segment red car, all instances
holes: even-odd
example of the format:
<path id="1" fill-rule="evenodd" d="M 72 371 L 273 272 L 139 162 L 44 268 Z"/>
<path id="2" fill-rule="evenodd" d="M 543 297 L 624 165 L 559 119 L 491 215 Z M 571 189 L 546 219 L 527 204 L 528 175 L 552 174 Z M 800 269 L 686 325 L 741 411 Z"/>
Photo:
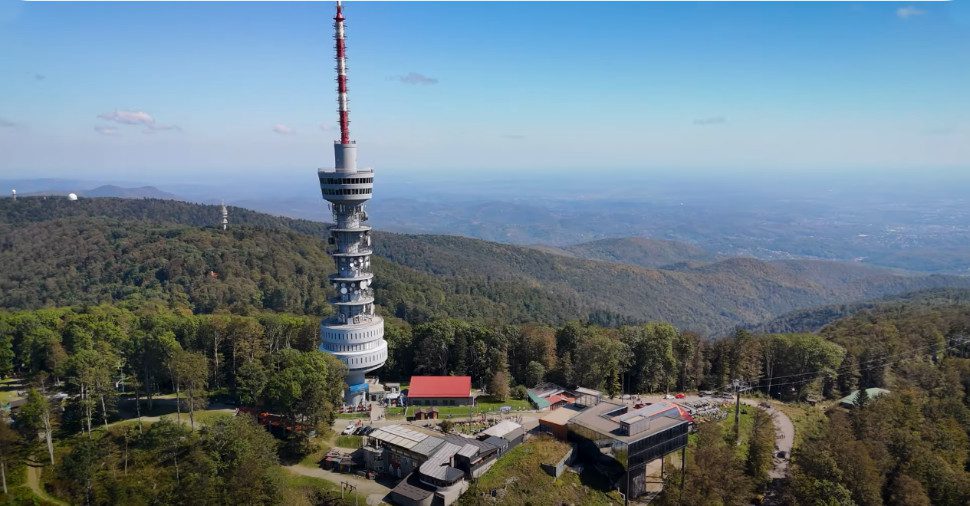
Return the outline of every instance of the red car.
<path id="1" fill-rule="evenodd" d="M 677 399 L 683 399 L 687 396 L 683 393 L 679 393 L 675 395 L 676 400 Z"/>

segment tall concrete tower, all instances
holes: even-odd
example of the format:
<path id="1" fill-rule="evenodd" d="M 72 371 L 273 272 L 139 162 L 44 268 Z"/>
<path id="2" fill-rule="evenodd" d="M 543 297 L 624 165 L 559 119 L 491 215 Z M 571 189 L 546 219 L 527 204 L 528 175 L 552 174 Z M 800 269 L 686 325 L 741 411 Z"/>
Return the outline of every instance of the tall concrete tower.
<path id="1" fill-rule="evenodd" d="M 228 211 L 223 201 L 221 204 L 221 221 L 222 229 L 224 232 L 227 228 L 228 222 Z"/>
<path id="2" fill-rule="evenodd" d="M 335 307 L 335 314 L 321 322 L 321 350 L 333 354 L 346 364 L 348 368 L 345 404 L 356 405 L 366 400 L 367 388 L 364 378 L 365 374 L 384 365 L 387 358 L 387 343 L 384 339 L 384 324 L 382 318 L 375 314 L 372 286 L 374 275 L 370 272 L 371 240 L 371 227 L 362 224 L 367 220 L 364 204 L 372 197 L 373 170 L 357 168 L 357 144 L 350 139 L 347 91 L 346 56 L 343 8 L 338 0 L 334 25 L 335 29 L 340 137 L 334 144 L 335 165 L 333 169 L 319 169 L 318 174 L 323 198 L 329 202 L 334 220 L 328 241 L 337 272 L 329 277 L 337 295 L 331 301 Z"/>

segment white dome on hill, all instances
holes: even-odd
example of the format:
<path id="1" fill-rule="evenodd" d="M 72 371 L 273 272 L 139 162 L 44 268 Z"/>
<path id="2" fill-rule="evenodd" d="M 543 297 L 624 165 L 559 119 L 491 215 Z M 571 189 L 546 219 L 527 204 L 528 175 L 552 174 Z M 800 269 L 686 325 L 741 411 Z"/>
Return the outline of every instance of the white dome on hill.
<path id="1" fill-rule="evenodd" d="M 74 201 L 78 200 L 78 196 L 74 193 L 69 193 L 67 197 L 69 201 Z"/>

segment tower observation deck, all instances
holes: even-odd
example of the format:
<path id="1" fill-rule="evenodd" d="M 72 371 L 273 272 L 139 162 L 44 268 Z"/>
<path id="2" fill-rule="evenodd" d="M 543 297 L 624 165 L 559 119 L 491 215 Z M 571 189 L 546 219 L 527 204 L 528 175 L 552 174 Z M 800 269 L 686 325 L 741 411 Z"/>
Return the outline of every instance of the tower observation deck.
<path id="1" fill-rule="evenodd" d="M 384 324 L 382 318 L 375 314 L 372 284 L 374 275 L 370 272 L 372 248 L 371 227 L 362 224 L 368 219 L 364 207 L 372 195 L 374 173 L 372 169 L 358 169 L 357 164 L 357 145 L 350 138 L 347 93 L 346 54 L 342 6 L 338 0 L 334 20 L 337 64 L 338 108 L 341 139 L 334 143 L 335 164 L 333 169 L 319 169 L 318 175 L 323 198 L 328 201 L 333 214 L 334 224 L 329 230 L 329 252 L 338 271 L 328 278 L 336 293 L 331 302 L 335 308 L 334 314 L 321 322 L 321 351 L 333 354 L 348 366 L 345 404 L 358 405 L 366 399 L 365 374 L 384 365 L 387 359 L 387 343 L 384 339 Z"/>

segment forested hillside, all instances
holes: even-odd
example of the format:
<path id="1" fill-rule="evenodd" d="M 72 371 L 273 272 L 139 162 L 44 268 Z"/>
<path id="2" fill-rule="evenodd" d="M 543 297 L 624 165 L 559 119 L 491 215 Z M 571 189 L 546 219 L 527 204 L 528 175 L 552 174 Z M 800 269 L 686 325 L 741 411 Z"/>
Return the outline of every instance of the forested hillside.
<path id="1" fill-rule="evenodd" d="M 103 503 L 151 496 L 176 504 L 196 497 L 208 502 L 289 502 L 274 452 L 278 445 L 246 418 L 196 420 L 204 406 L 226 400 L 275 412 L 296 431 L 282 443 L 281 456 L 298 459 L 317 448 L 311 434 L 333 422 L 344 366 L 317 349 L 322 277 L 330 268 L 320 240 L 273 224 L 273 218 L 257 216 L 270 226 L 235 225 L 229 233 L 196 226 L 80 216 L 6 226 L 0 254 L 31 270 L 49 269 L 59 274 L 37 279 L 4 277 L 4 297 L 10 291 L 36 305 L 73 296 L 78 306 L 17 311 L 0 310 L 0 375 L 21 378 L 31 388 L 17 418 L 18 435 L 9 430 L 9 466 L 23 470 L 25 454 L 53 464 L 45 481 L 53 493 L 76 502 Z M 814 398 L 828 404 L 859 387 L 884 387 L 893 393 L 861 404 L 855 412 L 836 408 L 795 448 L 791 485 L 783 489 L 791 504 L 807 504 L 819 497 L 835 498 L 840 504 L 965 504 L 970 497 L 968 472 L 970 302 L 957 295 L 929 297 L 853 313 L 814 333 L 759 334 L 741 330 L 713 340 L 663 322 L 606 327 L 582 323 L 510 325 L 496 316 L 528 320 L 529 311 L 566 315 L 569 301 L 556 299 L 542 287 L 531 288 L 549 305 L 542 308 L 514 291 L 488 292 L 489 287 L 512 286 L 515 269 L 496 266 L 502 259 L 552 277 L 556 269 L 537 261 L 532 251 L 475 241 L 466 266 L 455 264 L 463 239 L 390 236 L 412 250 L 415 263 L 441 276 L 432 276 L 385 259 L 377 264 L 385 312 L 403 312 L 412 322 L 387 318 L 388 363 L 374 373 L 389 381 L 416 374 L 468 375 L 494 399 L 525 396 L 525 388 L 546 381 L 599 388 L 610 395 L 726 388 L 734 378 L 743 380 L 763 394 L 790 402 Z M 753 464 L 754 444 L 741 456 L 732 444 L 717 444 L 702 430 L 706 449 L 691 456 L 686 492 L 661 498 L 667 504 L 699 504 L 724 495 L 721 485 L 732 483 L 734 503 L 749 505 L 765 482 L 763 465 Z M 116 423 L 164 406 L 189 423 Z M 63 403 L 48 403 L 40 392 L 56 384 L 69 395 Z M 496 269 L 494 279 L 475 278 L 476 269 Z M 723 262 L 728 269 L 744 272 L 746 260 Z M 81 304 L 88 299 L 125 301 L 100 305 Z M 851 280 L 855 272 L 835 272 L 832 279 Z M 440 318 L 440 314 L 466 314 L 466 318 Z M 790 271 L 811 269 L 813 265 L 796 264 Z"/>
<path id="2" fill-rule="evenodd" d="M 935 307 L 970 303 L 970 289 L 941 288 L 918 291 L 883 297 L 877 299 L 845 304 L 833 304 L 794 311 L 763 324 L 752 326 L 752 330 L 762 332 L 816 332 L 832 322 L 865 310 L 884 310 L 916 304 Z"/>
<path id="3" fill-rule="evenodd" d="M 726 332 L 738 325 L 760 323 L 795 309 L 943 286 L 970 287 L 970 279 L 944 276 L 908 276 L 856 265 L 813 261 L 764 262 L 751 259 L 731 259 L 695 268 L 659 270 L 553 255 L 532 249 L 451 236 L 421 236 L 381 233 L 376 236 L 376 295 L 383 310 L 414 323 L 447 316 L 511 323 L 557 323 L 577 319 L 608 325 L 659 320 L 709 335 Z M 0 200 L 0 305 L 15 308 L 101 302 L 148 296 L 189 303 L 196 312 L 209 312 L 218 308 L 279 310 L 305 314 L 324 314 L 325 275 L 333 269 L 324 249 L 325 223 L 275 217 L 230 207 L 230 229 L 226 234 L 213 227 L 219 217 L 218 207 L 159 200 L 82 199 L 73 203 L 63 199 Z"/>
<path id="4" fill-rule="evenodd" d="M 970 443 L 970 303 L 936 299 L 898 303 L 858 312 L 826 327 L 820 334 L 845 349 L 845 362 L 836 370 L 835 383 L 842 392 L 855 388 L 881 387 L 891 390 L 890 394 L 874 398 L 858 398 L 854 409 L 831 411 L 824 425 L 796 453 L 793 460 L 795 466 L 790 493 L 800 504 L 823 496 L 833 503 L 866 505 L 893 504 L 967 504 L 970 500 L 970 474 L 967 467 Z"/>

